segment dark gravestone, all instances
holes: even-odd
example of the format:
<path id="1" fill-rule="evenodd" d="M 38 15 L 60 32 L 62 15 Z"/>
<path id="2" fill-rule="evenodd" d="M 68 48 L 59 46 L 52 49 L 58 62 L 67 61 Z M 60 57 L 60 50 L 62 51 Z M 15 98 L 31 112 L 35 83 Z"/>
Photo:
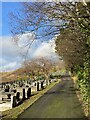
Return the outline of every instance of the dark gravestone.
<path id="1" fill-rule="evenodd" d="M 15 84 L 13 84 L 14 89 L 15 88 Z"/>
<path id="2" fill-rule="evenodd" d="M 20 92 L 17 92 L 16 97 L 17 101 L 21 100 L 20 99 Z"/>
<path id="3" fill-rule="evenodd" d="M 22 95 L 22 99 L 25 100 L 25 89 L 23 87 L 23 89 L 22 93 L 23 91 Z"/>
<path id="4" fill-rule="evenodd" d="M 26 87 L 29 87 L 29 85 L 26 85 Z"/>
<path id="5" fill-rule="evenodd" d="M 36 86 L 36 83 L 33 85 Z"/>
<path id="6" fill-rule="evenodd" d="M 21 82 L 19 82 L 19 87 L 22 87 L 23 85 L 23 83 Z"/>
<path id="7" fill-rule="evenodd" d="M 28 88 L 27 93 L 27 98 L 31 97 L 31 88 Z"/>
<path id="8" fill-rule="evenodd" d="M 11 100 L 11 94 L 7 94 L 9 100 L 10 98 Z"/>
<path id="9" fill-rule="evenodd" d="M 1 84 L 1 88 L 4 88 L 3 84 L 2 86 Z"/>
<path id="10" fill-rule="evenodd" d="M 43 84 L 43 80 L 41 83 L 41 89 L 45 88 L 44 87 Z"/>
<path id="11" fill-rule="evenodd" d="M 39 82 L 37 82 L 37 91 L 39 91 Z"/>
<path id="12" fill-rule="evenodd" d="M 51 83 L 51 80 L 49 80 L 49 83 Z"/>
<path id="13" fill-rule="evenodd" d="M 29 85 L 31 85 L 31 82 L 28 82 Z"/>
<path id="14" fill-rule="evenodd" d="M 10 89 L 8 84 L 5 89 L 5 92 L 9 92 L 9 88 Z"/>
<path id="15" fill-rule="evenodd" d="M 16 93 L 18 91 L 15 89 L 13 89 L 13 92 Z"/>

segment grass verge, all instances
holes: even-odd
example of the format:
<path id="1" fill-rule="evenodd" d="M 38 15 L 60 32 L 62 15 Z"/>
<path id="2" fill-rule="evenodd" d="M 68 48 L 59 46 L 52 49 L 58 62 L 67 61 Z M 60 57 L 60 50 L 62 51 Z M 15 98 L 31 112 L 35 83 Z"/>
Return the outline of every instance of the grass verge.
<path id="1" fill-rule="evenodd" d="M 82 107 L 84 111 L 86 117 L 89 117 L 90 115 L 90 108 L 89 103 L 90 105 L 89 100 L 90 102 L 90 95 L 89 98 L 88 103 L 84 101 L 80 92 L 80 90 L 79 90 L 77 91 L 76 92 L 77 96 L 79 100 L 82 105 Z M 72 77 L 74 84 L 74 85 L 77 89 L 76 83 L 78 78 L 79 77 L 76 76 Z"/>
<path id="2" fill-rule="evenodd" d="M 59 79 L 57 82 L 53 82 L 44 89 L 38 92 L 36 93 L 38 94 L 36 94 L 28 99 L 29 100 L 26 100 L 20 105 L 16 107 L 2 112 L 2 116 L 1 120 L 3 120 L 5 118 L 9 118 L 9 119 L 10 120 L 10 118 L 15 118 L 19 117 L 17 116 L 19 115 L 23 112 L 29 107 L 37 100 L 45 93 L 51 88 L 59 82 Z"/>

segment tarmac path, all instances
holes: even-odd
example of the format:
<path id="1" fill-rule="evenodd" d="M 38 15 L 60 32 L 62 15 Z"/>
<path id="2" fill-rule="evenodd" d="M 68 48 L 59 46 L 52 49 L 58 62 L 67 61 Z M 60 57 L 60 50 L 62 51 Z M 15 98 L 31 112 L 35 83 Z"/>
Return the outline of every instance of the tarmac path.
<path id="1" fill-rule="evenodd" d="M 70 77 L 63 77 L 61 82 L 57 84 L 47 92 L 41 97 L 31 106 L 26 110 L 19 116 L 17 117 L 20 118 L 65 118 L 63 119 L 68 118 L 80 118 L 77 120 L 82 120 L 86 119 L 86 118 L 83 111 L 80 103 L 77 97 L 73 83 L 73 82 Z"/>

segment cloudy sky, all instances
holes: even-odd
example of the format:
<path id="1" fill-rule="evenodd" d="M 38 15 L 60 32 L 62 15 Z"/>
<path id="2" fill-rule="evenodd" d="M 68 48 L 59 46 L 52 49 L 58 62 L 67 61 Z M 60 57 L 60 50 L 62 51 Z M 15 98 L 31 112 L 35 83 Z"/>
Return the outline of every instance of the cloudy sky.
<path id="1" fill-rule="evenodd" d="M 55 59 L 58 57 L 55 52 L 55 40 L 53 39 L 47 41 L 49 42 L 44 41 L 44 42 L 39 41 L 41 40 L 35 40 L 35 35 L 33 33 L 27 32 L 24 34 L 19 36 L 19 38 L 18 36 L 19 41 L 17 46 L 13 41 L 13 37 L 12 39 L 10 31 L 9 29 L 9 25 L 11 25 L 7 22 L 9 21 L 8 13 L 12 11 L 12 12 L 19 8 L 20 7 L 19 3 L 12 3 L 12 6 L 9 2 L 5 3 L 5 1 L 2 5 L 2 23 L 0 20 L 0 27 L 2 24 L 2 34 L 0 34 L 0 52 L 1 50 L 0 55 L 0 71 L 7 71 L 14 70 L 20 67 L 22 62 L 23 62 L 24 58 L 23 55 L 25 55 L 27 51 L 28 47 L 29 46 L 25 47 L 24 47 L 27 43 L 28 42 L 33 40 L 35 41 L 30 48 L 28 52 L 28 57 L 29 59 L 41 57 L 45 57 Z"/>
<path id="2" fill-rule="evenodd" d="M 2 40 L 0 37 L 0 51 L 2 51 L 0 55 L 0 71 L 6 71 L 6 70 L 8 71 L 13 70 L 19 67 L 20 67 L 21 64 L 24 58 L 23 55 L 25 55 L 26 51 L 27 53 L 28 46 L 27 48 L 23 46 L 26 44 L 22 42 L 21 44 L 21 40 L 20 38 L 20 43 L 17 45 L 13 42 L 11 37 L 2 37 Z M 48 41 L 50 42 L 44 42 L 36 41 L 34 42 L 29 50 L 28 55 L 29 59 L 41 57 L 51 58 L 52 56 L 52 59 L 56 58 L 57 56 L 55 53 L 55 48 L 54 50 L 55 45 L 55 41 L 53 40 Z M 25 37 L 27 37 L 27 34 L 24 34 L 26 35 L 22 35 Z M 23 36 L 22 39 L 23 41 Z"/>

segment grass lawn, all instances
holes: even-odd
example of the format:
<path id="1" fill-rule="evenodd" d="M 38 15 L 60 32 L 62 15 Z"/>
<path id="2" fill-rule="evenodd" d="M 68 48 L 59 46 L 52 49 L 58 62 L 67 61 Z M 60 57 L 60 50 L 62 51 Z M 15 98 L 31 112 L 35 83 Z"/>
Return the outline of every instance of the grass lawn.
<path id="1" fill-rule="evenodd" d="M 19 115 L 30 106 L 37 100 L 45 93 L 51 88 L 59 82 L 61 80 L 56 81 L 58 82 L 53 82 L 44 89 L 38 92 L 36 92 L 38 93 L 34 95 L 27 100 L 26 100 L 20 105 L 14 108 L 7 110 L 3 112 L 2 113 L 2 119 L 0 120 L 3 120 L 5 118 L 9 118 L 9 119 L 10 120 L 10 118 L 15 118 L 19 117 L 17 116 Z"/>

